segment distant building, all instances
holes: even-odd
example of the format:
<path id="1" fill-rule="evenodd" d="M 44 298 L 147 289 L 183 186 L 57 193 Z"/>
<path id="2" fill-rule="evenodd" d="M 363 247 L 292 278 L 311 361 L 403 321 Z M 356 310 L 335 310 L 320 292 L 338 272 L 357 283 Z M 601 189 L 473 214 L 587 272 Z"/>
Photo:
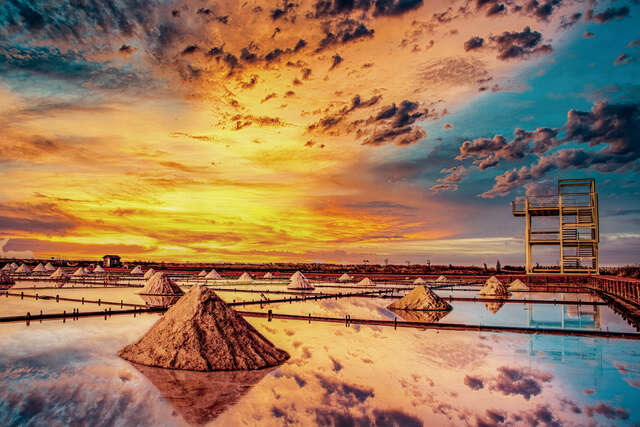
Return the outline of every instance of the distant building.
<path id="1" fill-rule="evenodd" d="M 120 256 L 116 255 L 106 255 L 104 256 L 103 257 L 103 267 L 119 267 L 122 265 Z"/>

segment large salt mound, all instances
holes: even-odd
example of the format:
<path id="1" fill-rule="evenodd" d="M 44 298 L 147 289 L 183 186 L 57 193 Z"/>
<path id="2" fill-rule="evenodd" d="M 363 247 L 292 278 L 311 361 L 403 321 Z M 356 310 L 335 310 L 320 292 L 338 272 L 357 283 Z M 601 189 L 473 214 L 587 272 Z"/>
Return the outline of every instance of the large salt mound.
<path id="1" fill-rule="evenodd" d="M 205 277 L 207 274 L 206 270 L 202 270 L 198 275 L 198 277 Z"/>
<path id="2" fill-rule="evenodd" d="M 203 286 L 193 286 L 185 295 L 160 318 L 142 338 L 119 351 L 119 356 L 132 362 L 148 366 L 198 371 L 237 370 L 247 370 L 260 369 L 281 364 L 290 357 L 286 352 L 278 349 L 241 316 L 220 299 L 214 291 Z"/>
<path id="3" fill-rule="evenodd" d="M 249 273 L 245 272 L 237 279 L 237 281 L 242 282 L 249 282 L 253 281 L 253 279 L 251 275 Z"/>
<path id="4" fill-rule="evenodd" d="M 410 310 L 442 310 L 447 311 L 452 309 L 451 305 L 439 297 L 429 289 L 423 286 L 416 286 L 412 291 L 400 299 L 388 306 L 389 309 Z"/>
<path id="5" fill-rule="evenodd" d="M 24 263 L 18 267 L 15 271 L 15 273 L 28 274 L 32 273 L 31 272 L 31 269 L 25 264 Z"/>
<path id="6" fill-rule="evenodd" d="M 11 267 L 14 271 L 18 269 L 20 267 L 14 262 L 12 262 L 11 265 Z"/>
<path id="7" fill-rule="evenodd" d="M 49 262 L 44 266 L 46 270 L 52 272 L 56 270 L 56 268 Z"/>
<path id="8" fill-rule="evenodd" d="M 293 290 L 313 290 L 314 288 L 300 271 L 298 271 L 292 275 L 290 279 L 290 283 L 287 288 Z"/>
<path id="9" fill-rule="evenodd" d="M 509 292 L 505 286 L 494 276 L 492 276 L 486 280 L 485 284 L 482 289 L 478 293 L 478 295 L 483 296 L 509 297 Z"/>
<path id="10" fill-rule="evenodd" d="M 356 286 L 376 286 L 374 282 L 372 282 L 369 278 L 365 278 L 356 284 Z"/>
<path id="11" fill-rule="evenodd" d="M 4 272 L 0 272 L 0 285 L 12 285 L 15 283 L 13 279 L 7 274 Z"/>
<path id="12" fill-rule="evenodd" d="M 447 280 L 446 276 L 442 275 L 440 276 L 434 281 L 439 283 L 448 282 L 448 278 Z"/>
<path id="13" fill-rule="evenodd" d="M 423 284 L 427 282 L 423 279 L 421 278 L 416 278 L 413 282 L 413 284 L 419 285 L 417 284 Z"/>
<path id="14" fill-rule="evenodd" d="M 39 263 L 33 270 L 33 272 L 40 273 L 46 273 L 47 271 L 42 263 Z"/>
<path id="15" fill-rule="evenodd" d="M 157 272 L 152 268 L 146 271 L 143 277 L 145 279 L 149 279 Z"/>
<path id="16" fill-rule="evenodd" d="M 182 295 L 185 293 L 163 272 L 157 272 L 149 279 L 148 279 L 144 288 L 140 294 L 147 295 Z"/>
<path id="17" fill-rule="evenodd" d="M 1 270 L 1 271 L 8 272 L 13 272 L 13 268 L 11 264 L 9 263 L 7 263 Z"/>
<path id="18" fill-rule="evenodd" d="M 141 294 L 140 297 L 148 306 L 153 307 L 167 307 L 172 305 L 176 303 L 181 297 L 181 295 L 145 295 Z"/>
<path id="19" fill-rule="evenodd" d="M 348 282 L 353 280 L 353 279 L 349 274 L 345 273 L 343 273 L 338 279 L 339 282 Z"/>
<path id="20" fill-rule="evenodd" d="M 264 274 L 263 278 L 266 279 L 271 279 L 273 278 L 273 274 L 270 272 L 268 272 Z"/>
<path id="21" fill-rule="evenodd" d="M 143 273 L 143 272 L 142 268 L 138 265 L 129 273 L 132 275 L 142 275 Z"/>
<path id="22" fill-rule="evenodd" d="M 55 279 L 67 279 L 70 277 L 69 276 L 63 269 L 59 267 L 56 271 L 49 276 L 50 278 Z"/>
<path id="23" fill-rule="evenodd" d="M 211 279 L 218 280 L 222 279 L 222 276 L 214 269 L 213 269 L 204 277 L 207 279 Z"/>
<path id="24" fill-rule="evenodd" d="M 519 279 L 515 279 L 517 280 L 512 281 L 508 288 L 509 291 L 527 291 L 529 290 L 528 286 Z"/>
<path id="25" fill-rule="evenodd" d="M 79 267 L 72 275 L 72 276 L 77 277 L 85 276 L 87 274 L 83 267 Z"/>

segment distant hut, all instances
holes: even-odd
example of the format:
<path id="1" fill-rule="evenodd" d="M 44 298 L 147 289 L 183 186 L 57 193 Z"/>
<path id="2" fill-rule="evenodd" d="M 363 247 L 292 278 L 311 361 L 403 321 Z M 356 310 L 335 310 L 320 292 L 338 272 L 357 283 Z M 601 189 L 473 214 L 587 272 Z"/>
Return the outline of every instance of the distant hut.
<path id="1" fill-rule="evenodd" d="M 519 279 L 516 279 L 510 283 L 508 287 L 509 292 L 510 291 L 528 291 L 529 287 Z"/>
<path id="2" fill-rule="evenodd" d="M 271 272 L 268 272 L 264 274 L 263 278 L 266 279 L 273 279 L 274 276 L 273 275 Z"/>
<path id="3" fill-rule="evenodd" d="M 344 273 L 338 278 L 338 282 L 348 282 L 353 280 L 353 276 L 352 278 L 349 274 L 346 273 Z"/>
<path id="4" fill-rule="evenodd" d="M 287 289 L 294 290 L 313 290 L 314 288 L 313 286 L 300 271 L 296 271 L 290 278 L 290 282 Z"/>
<path id="5" fill-rule="evenodd" d="M 205 279 L 220 280 L 224 278 L 214 269 L 213 269 L 208 273 L 206 274 Z"/>
<path id="6" fill-rule="evenodd" d="M 52 279 L 67 279 L 70 277 L 68 273 L 67 273 L 60 267 L 58 267 L 49 277 Z"/>
<path id="7" fill-rule="evenodd" d="M 203 270 L 196 276 L 201 277 L 205 277 L 207 275 L 207 271 L 205 270 Z"/>
<path id="8" fill-rule="evenodd" d="M 143 275 L 144 273 L 142 269 L 138 264 L 130 273 L 132 275 Z"/>
<path id="9" fill-rule="evenodd" d="M 505 286 L 495 276 L 491 276 L 490 278 L 486 280 L 485 284 L 482 289 L 477 293 L 481 296 L 502 297 L 509 297 L 509 292 Z"/>
<path id="10" fill-rule="evenodd" d="M 55 268 L 51 263 L 52 262 L 48 262 L 44 267 L 47 271 L 52 272 L 56 270 L 56 266 Z"/>
<path id="11" fill-rule="evenodd" d="M 145 279 L 149 279 L 157 272 L 152 268 L 146 271 L 143 277 Z"/>
<path id="12" fill-rule="evenodd" d="M 0 271 L 0 286 L 6 287 L 15 284 L 14 280 L 5 272 L 4 271 Z"/>
<path id="13" fill-rule="evenodd" d="M 452 309 L 451 305 L 442 299 L 432 291 L 430 289 L 420 285 L 415 287 L 412 291 L 400 299 L 388 306 L 389 309 L 406 310 L 420 310 L 424 311 L 433 310 L 437 310 L 448 311 Z"/>
<path id="14" fill-rule="evenodd" d="M 376 286 L 376 284 L 367 277 L 366 277 L 356 284 L 356 286 L 371 287 Z"/>
<path id="15" fill-rule="evenodd" d="M 441 275 L 435 280 L 435 282 L 440 283 L 444 283 L 448 282 L 447 276 Z"/>
<path id="16" fill-rule="evenodd" d="M 252 276 L 249 273 L 245 272 L 237 279 L 237 281 L 242 282 L 252 282 L 253 280 Z"/>
<path id="17" fill-rule="evenodd" d="M 103 266 L 97 265 L 93 271 L 94 274 L 101 274 L 105 273 L 105 270 L 101 267 Z"/>
<path id="18" fill-rule="evenodd" d="M 84 268 L 85 267 L 80 267 L 71 275 L 74 277 L 79 277 L 86 276 L 87 274 L 87 273 Z"/>
<path id="19" fill-rule="evenodd" d="M 46 273 L 47 271 L 42 263 L 39 263 L 33 270 L 34 273 Z"/>
<path id="20" fill-rule="evenodd" d="M 148 279 L 144 288 L 140 294 L 147 295 L 181 295 L 184 293 L 181 288 L 177 285 L 163 272 L 156 272 L 152 277 Z"/>
<path id="21" fill-rule="evenodd" d="M 31 268 L 30 270 L 29 266 L 24 263 L 23 262 L 15 271 L 15 273 L 24 274 L 30 274 L 31 272 Z"/>
<path id="22" fill-rule="evenodd" d="M 413 284 L 419 285 L 427 283 L 425 282 L 427 281 L 423 279 L 419 277 L 420 278 L 416 278 L 413 282 Z"/>

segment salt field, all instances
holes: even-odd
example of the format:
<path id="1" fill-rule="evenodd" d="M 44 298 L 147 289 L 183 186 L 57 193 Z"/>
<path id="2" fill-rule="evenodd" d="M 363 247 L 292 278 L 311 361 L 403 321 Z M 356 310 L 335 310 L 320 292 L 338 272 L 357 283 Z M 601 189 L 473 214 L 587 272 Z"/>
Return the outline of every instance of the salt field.
<path id="1" fill-rule="evenodd" d="M 46 282 L 18 282 L 0 296 L 0 317 L 32 315 L 29 321 L 2 323 L 0 346 L 0 424 L 5 425 L 39 424 L 56 425 L 289 425 L 503 425 L 634 425 L 640 422 L 640 413 L 634 405 L 640 398 L 640 333 L 594 292 L 513 292 L 506 300 L 473 300 L 481 286 L 469 284 L 434 289 L 434 293 L 452 306 L 448 312 L 394 310 L 387 307 L 408 293 L 412 286 L 404 284 L 368 287 L 317 281 L 312 292 L 287 291 L 286 282 L 242 285 L 228 281 L 207 284 L 226 302 L 238 310 L 255 313 L 244 318 L 277 347 L 289 353 L 289 359 L 278 366 L 257 371 L 195 372 L 136 365 L 117 356 L 118 350 L 141 337 L 164 314 L 147 312 L 142 287 L 49 287 Z M 473 330 L 473 326 L 537 328 L 541 333 L 490 332 Z M 38 319 L 40 314 L 97 313 L 93 316 Z M 463 330 L 438 329 L 437 324 L 465 325 Z M 357 318 L 384 322 L 380 324 L 357 324 Z M 194 285 L 176 280 L 186 293 Z M 140 311 L 117 314 L 135 304 Z M 349 319 L 353 321 L 328 322 L 321 319 Z M 281 319 L 277 315 L 293 315 L 296 319 Z M 415 321 L 425 326 L 408 328 Z M 575 336 L 581 331 L 593 336 Z M 542 333 L 555 330 L 559 335 Z"/>

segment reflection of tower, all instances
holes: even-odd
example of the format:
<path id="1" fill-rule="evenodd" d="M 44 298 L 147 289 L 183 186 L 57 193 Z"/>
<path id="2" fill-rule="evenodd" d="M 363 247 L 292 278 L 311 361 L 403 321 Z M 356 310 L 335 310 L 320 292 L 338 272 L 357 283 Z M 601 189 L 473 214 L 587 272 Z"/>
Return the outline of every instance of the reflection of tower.
<path id="1" fill-rule="evenodd" d="M 599 305 L 593 304 L 564 304 L 557 306 L 540 306 L 533 303 L 527 303 L 527 318 L 529 327 L 540 328 L 569 329 L 580 329 L 601 330 Z M 539 314 L 541 319 L 536 319 L 534 315 L 534 307 L 541 307 L 537 309 L 543 312 Z M 560 308 L 560 315 L 558 319 L 557 314 L 549 311 Z"/>

